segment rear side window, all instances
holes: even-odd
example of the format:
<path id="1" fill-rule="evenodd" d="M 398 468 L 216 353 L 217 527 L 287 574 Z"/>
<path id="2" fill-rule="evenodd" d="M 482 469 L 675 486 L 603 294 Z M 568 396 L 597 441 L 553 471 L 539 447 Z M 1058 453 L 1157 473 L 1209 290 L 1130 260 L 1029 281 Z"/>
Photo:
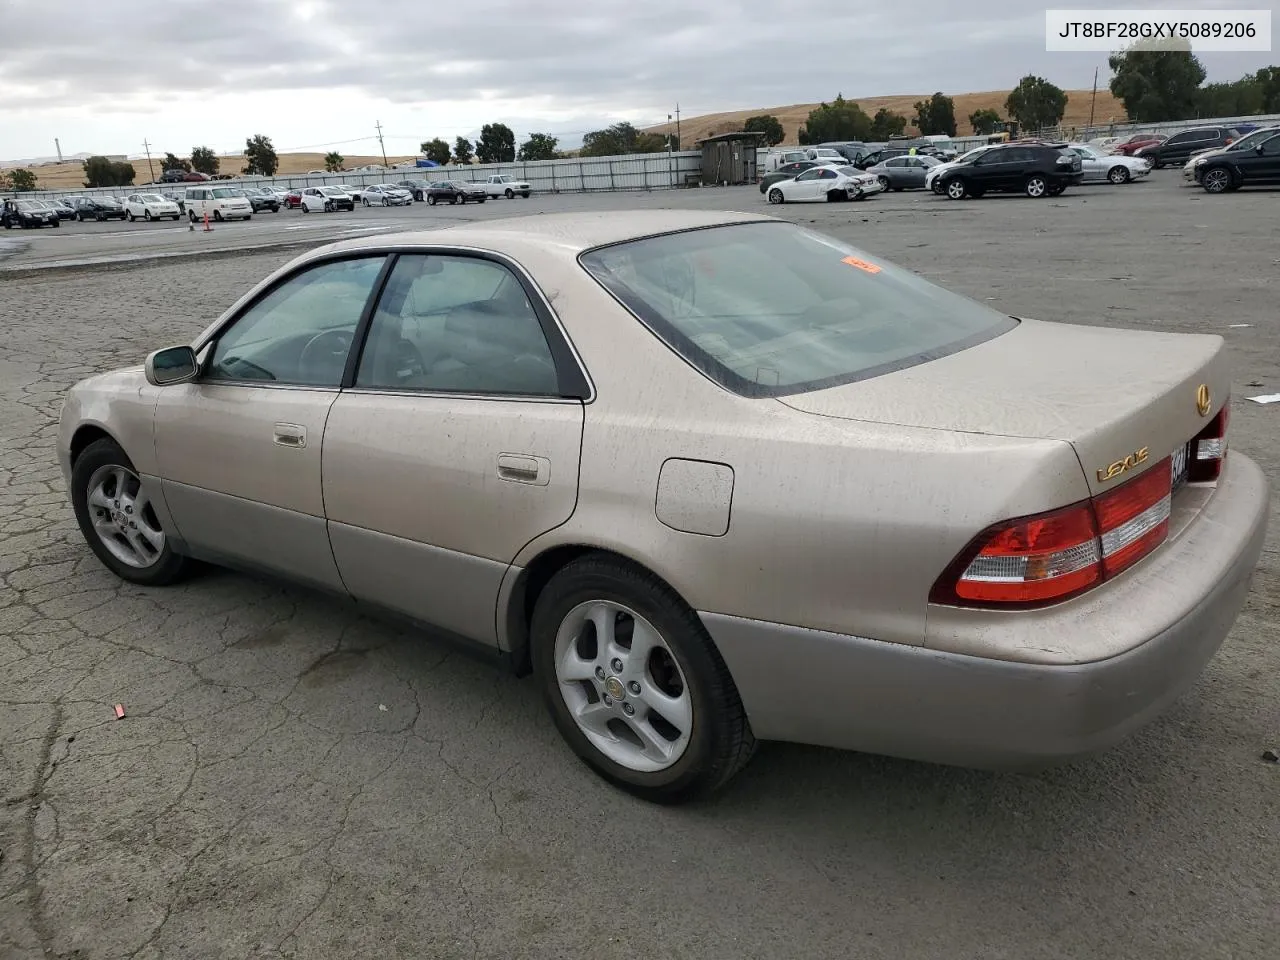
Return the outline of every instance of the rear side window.
<path id="1" fill-rule="evenodd" d="M 754 223 L 675 233 L 622 243 L 587 252 L 579 258 L 587 271 L 682 358 L 724 387 L 745 397 L 774 397 L 826 388 L 902 369 L 962 350 L 1012 329 L 1017 321 L 835 240 L 790 224 Z"/>

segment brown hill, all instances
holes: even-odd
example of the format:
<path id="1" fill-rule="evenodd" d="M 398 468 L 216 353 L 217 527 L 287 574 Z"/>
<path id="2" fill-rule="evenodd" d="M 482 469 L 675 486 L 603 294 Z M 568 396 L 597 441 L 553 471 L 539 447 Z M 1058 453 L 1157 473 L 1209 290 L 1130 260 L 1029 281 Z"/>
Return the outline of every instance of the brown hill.
<path id="1" fill-rule="evenodd" d="M 777 117 L 786 132 L 784 143 L 793 144 L 798 143 L 798 130 L 806 121 L 810 111 L 818 107 L 819 103 L 810 103 L 732 111 L 682 118 L 680 133 L 684 145 L 691 146 L 699 139 L 741 129 L 742 123 L 749 117 L 760 114 L 771 114 Z M 1004 105 L 1009 91 L 991 91 L 953 95 L 959 136 L 969 135 L 972 131 L 967 118 L 974 112 L 981 109 L 995 109 L 1002 117 L 1006 115 Z M 928 98 L 929 94 L 858 98 L 857 103 L 871 117 L 880 109 L 885 108 L 910 120 L 914 113 L 913 104 Z M 1126 121 L 1126 115 L 1122 103 L 1107 89 L 1099 88 L 1094 109 L 1094 125 Z M 1070 90 L 1063 127 L 1085 127 L 1089 121 L 1091 90 Z M 653 132 L 665 133 L 675 125 L 661 124 L 646 129 Z M 919 133 L 915 128 L 908 126 L 906 133 Z"/>
<path id="2" fill-rule="evenodd" d="M 38 187 L 45 189 L 70 190 L 83 187 L 84 175 L 80 161 L 52 164 L 31 168 L 38 178 Z M 279 174 L 297 174 L 324 169 L 324 154 L 318 153 L 279 154 Z M 245 164 L 243 155 L 222 155 L 220 159 L 220 172 L 239 175 Z M 382 156 L 345 156 L 345 165 L 348 170 L 365 165 L 382 163 Z M 135 183 L 141 184 L 151 179 L 146 158 L 129 160 L 136 172 Z M 389 163 L 411 162 L 415 157 L 388 156 Z M 160 161 L 153 154 L 153 163 L 156 176 L 161 173 Z"/>

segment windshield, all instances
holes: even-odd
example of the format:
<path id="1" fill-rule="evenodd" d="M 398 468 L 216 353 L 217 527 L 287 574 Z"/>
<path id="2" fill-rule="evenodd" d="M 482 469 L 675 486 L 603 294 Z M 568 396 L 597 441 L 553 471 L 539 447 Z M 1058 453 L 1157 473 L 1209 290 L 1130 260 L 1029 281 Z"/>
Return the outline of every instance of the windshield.
<path id="1" fill-rule="evenodd" d="M 155 194 L 143 194 L 138 198 L 143 202 L 161 203 L 165 201 L 163 197 Z"/>
<path id="2" fill-rule="evenodd" d="M 961 350 L 1011 329 L 1017 321 L 833 239 L 787 223 L 755 223 L 688 231 L 622 243 L 582 254 L 582 265 L 673 350 L 717 383 L 744 397 L 772 397 L 825 388 L 898 370 Z"/>
<path id="3" fill-rule="evenodd" d="M 221 199 L 236 198 L 243 196 L 239 190 L 231 188 L 214 188 L 212 191 L 212 197 Z"/>
<path id="4" fill-rule="evenodd" d="M 17 209 L 24 211 L 35 211 L 41 209 L 41 204 L 36 201 L 23 200 L 15 202 Z"/>
<path id="5" fill-rule="evenodd" d="M 326 196 L 339 196 L 344 195 L 342 191 L 335 187 L 329 187 L 328 186 L 320 188 L 320 192 Z"/>

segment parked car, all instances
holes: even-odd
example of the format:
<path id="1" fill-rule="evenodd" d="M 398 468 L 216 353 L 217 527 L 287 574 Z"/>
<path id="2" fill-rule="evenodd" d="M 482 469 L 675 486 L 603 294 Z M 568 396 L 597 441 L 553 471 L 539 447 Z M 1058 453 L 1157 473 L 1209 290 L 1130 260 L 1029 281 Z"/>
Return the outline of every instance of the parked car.
<path id="1" fill-rule="evenodd" d="M 1106 136 L 1092 139 L 1087 141 L 1087 145 L 1093 147 L 1103 153 L 1111 153 L 1116 145 L 1122 142 L 1124 138 L 1113 136 Z"/>
<path id="2" fill-rule="evenodd" d="M 1137 133 L 1113 145 L 1112 152 L 1132 156 L 1139 150 L 1145 147 L 1162 143 L 1167 139 L 1167 135 L 1148 133 Z"/>
<path id="3" fill-rule="evenodd" d="M 237 188 L 222 186 L 194 186 L 186 188 L 185 203 L 187 216 L 193 222 L 204 219 L 207 215 L 208 219 L 218 221 L 233 219 L 250 220 L 254 211 L 250 202 Z"/>
<path id="4" fill-rule="evenodd" d="M 377 184 L 364 188 L 361 192 L 361 202 L 365 207 L 379 205 L 388 207 L 393 206 L 411 205 L 413 201 L 413 195 L 407 190 L 392 184 Z"/>
<path id="5" fill-rule="evenodd" d="M 1238 189 L 1244 186 L 1280 184 L 1280 127 L 1270 127 L 1257 130 L 1224 149 L 1212 151 L 1195 158 L 1193 175 L 1206 192 L 1216 194 Z"/>
<path id="6" fill-rule="evenodd" d="M 780 166 L 760 179 L 759 189 L 762 194 L 766 193 L 768 187 L 778 182 L 792 179 L 804 171 L 823 165 L 834 166 L 846 165 L 844 161 L 813 160 L 805 159 L 787 163 Z"/>
<path id="7" fill-rule="evenodd" d="M 885 190 L 879 178 L 850 165 L 838 166 L 823 164 L 799 174 L 793 179 L 772 184 L 766 195 L 771 204 L 780 204 L 787 202 L 861 200 Z"/>
<path id="8" fill-rule="evenodd" d="M 278 213 L 281 207 L 281 201 L 274 191 L 266 188 L 248 188 L 243 191 L 245 196 L 249 200 L 254 213 L 265 212 Z"/>
<path id="9" fill-rule="evenodd" d="M 181 168 L 170 168 L 163 171 L 160 177 L 156 182 L 158 184 L 168 184 L 185 182 L 188 171 Z"/>
<path id="10" fill-rule="evenodd" d="M 1084 175 L 1081 157 L 1066 148 L 1065 144 L 1055 145 L 1022 143 L 998 145 L 969 161 L 958 163 L 946 175 L 941 185 L 943 193 L 950 199 L 978 198 L 989 192 L 1022 192 L 1033 199 L 1059 195 L 1071 185 L 1081 183 Z"/>
<path id="11" fill-rule="evenodd" d="M 183 181 L 189 183 L 194 183 L 207 182 L 215 178 L 198 171 L 188 171 L 184 173 Z M 229 175 L 224 178 L 230 179 Z"/>
<path id="12" fill-rule="evenodd" d="M 302 188 L 292 188 L 286 194 L 283 204 L 286 209 L 296 209 L 301 207 L 301 198 Z"/>
<path id="13" fill-rule="evenodd" d="M 925 187 L 936 194 L 942 194 L 942 183 L 947 173 L 955 169 L 956 165 L 968 162 L 996 147 L 990 144 L 976 147 L 952 161 L 946 161 L 930 168 L 926 172 Z"/>
<path id="14" fill-rule="evenodd" d="M 491 198 L 504 197 L 511 200 L 517 195 L 527 199 L 531 193 L 531 186 L 528 182 L 522 181 L 507 175 L 492 175 L 480 183 L 485 189 L 487 196 Z"/>
<path id="15" fill-rule="evenodd" d="M 177 582 L 201 559 L 300 581 L 471 640 L 532 679 L 569 748 L 607 780 L 648 800 L 675 802 L 714 793 L 747 763 L 758 740 L 779 739 L 977 767 L 1039 766 L 1101 751 L 1151 721 L 1197 680 L 1238 617 L 1266 537 L 1271 482 L 1226 436 L 1233 375 L 1222 338 L 1011 318 L 836 239 L 785 221 L 725 212 L 650 210 L 629 213 L 548 215 L 502 224 L 349 240 L 307 252 L 267 277 L 190 343 L 153 351 L 144 363 L 77 382 L 62 403 L 54 450 L 87 549 L 118 579 L 152 589 Z"/>
<path id="16" fill-rule="evenodd" d="M 356 205 L 354 200 L 348 193 L 334 186 L 306 187 L 301 192 L 300 205 L 304 213 L 315 212 L 333 212 L 343 210 L 354 211 Z"/>
<path id="17" fill-rule="evenodd" d="M 815 160 L 824 160 L 836 162 L 847 162 L 848 158 L 843 155 L 840 151 L 832 147 L 811 147 L 805 150 L 806 159 Z"/>
<path id="18" fill-rule="evenodd" d="M 928 171 L 942 162 L 935 157 L 927 155 L 909 155 L 891 158 L 866 169 L 867 174 L 876 176 L 884 190 L 921 189 L 925 187 L 925 179 Z"/>
<path id="19" fill-rule="evenodd" d="M 185 192 L 181 193 L 170 191 L 166 191 L 161 194 L 164 198 L 176 204 L 179 209 L 180 215 L 185 215 Z"/>
<path id="20" fill-rule="evenodd" d="M 76 219 L 81 222 L 88 220 L 103 221 L 110 219 L 125 220 L 125 211 L 123 205 L 115 198 L 104 196 L 84 196 L 73 198 L 71 202 L 76 212 Z"/>
<path id="21" fill-rule="evenodd" d="M 852 164 L 856 167 L 865 170 L 880 163 L 896 157 L 910 155 L 910 149 L 902 147 L 886 147 L 868 152 Z"/>
<path id="22" fill-rule="evenodd" d="M 472 201 L 483 203 L 487 200 L 488 196 L 484 187 L 477 184 L 454 180 L 433 182 L 427 192 L 427 204 L 432 205 L 446 201 L 454 204 Z"/>
<path id="23" fill-rule="evenodd" d="M 860 141 L 843 141 L 841 142 L 829 142 L 818 145 L 819 147 L 836 151 L 845 162 L 851 164 L 858 160 L 869 151 L 867 143 Z"/>
<path id="24" fill-rule="evenodd" d="M 1082 162 L 1083 182 L 1108 182 L 1114 184 L 1122 184 L 1145 178 L 1150 174 L 1151 166 L 1148 162 L 1140 158 L 1109 154 L 1087 144 L 1069 144 L 1068 149 L 1078 155 Z"/>
<path id="25" fill-rule="evenodd" d="M 44 226 L 59 227 L 61 218 L 53 207 L 42 201 L 23 199 L 7 199 L 0 206 L 0 222 L 6 230 L 16 227 L 23 228 L 38 228 Z"/>
<path id="26" fill-rule="evenodd" d="M 55 199 L 47 201 L 59 216 L 59 220 L 70 220 L 75 219 L 76 215 L 74 207 L 64 199 Z"/>
<path id="27" fill-rule="evenodd" d="M 426 180 L 418 179 L 416 180 L 404 180 L 399 182 L 395 185 L 410 192 L 413 198 L 417 202 L 423 202 L 426 198 L 426 193 L 430 187 L 430 182 Z"/>
<path id="28" fill-rule="evenodd" d="M 1161 143 L 1148 145 L 1137 150 L 1133 155 L 1150 160 L 1154 168 L 1159 169 L 1166 165 L 1183 164 L 1195 151 L 1221 148 L 1229 145 L 1241 136 L 1233 127 L 1212 126 L 1182 131 L 1171 136 Z"/>
<path id="29" fill-rule="evenodd" d="M 142 193 L 128 196 L 124 202 L 126 219 L 130 221 L 141 218 L 147 221 L 170 218 L 176 221 L 181 216 L 181 212 L 177 204 L 158 194 L 152 193 Z"/>

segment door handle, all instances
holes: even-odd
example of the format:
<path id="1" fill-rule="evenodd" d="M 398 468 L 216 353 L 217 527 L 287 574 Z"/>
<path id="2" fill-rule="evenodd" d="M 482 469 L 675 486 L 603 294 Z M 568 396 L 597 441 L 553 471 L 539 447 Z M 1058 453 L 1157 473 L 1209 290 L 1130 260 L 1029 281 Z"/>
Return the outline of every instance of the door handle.
<path id="1" fill-rule="evenodd" d="M 306 428 L 302 425 L 280 422 L 276 422 L 273 429 L 273 439 L 275 444 L 295 448 L 306 448 Z"/>
<path id="2" fill-rule="evenodd" d="M 546 458 L 524 455 L 503 453 L 498 455 L 497 462 L 498 474 L 501 479 L 509 481 L 543 486 L 549 484 L 550 462 Z"/>

